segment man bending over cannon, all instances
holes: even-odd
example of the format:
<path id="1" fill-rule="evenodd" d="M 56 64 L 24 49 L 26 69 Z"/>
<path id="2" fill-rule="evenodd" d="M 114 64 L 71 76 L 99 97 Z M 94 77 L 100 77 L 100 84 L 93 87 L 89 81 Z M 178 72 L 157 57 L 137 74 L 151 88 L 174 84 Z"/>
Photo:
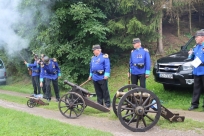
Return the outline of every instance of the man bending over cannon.
<path id="1" fill-rule="evenodd" d="M 51 99 L 51 90 L 50 83 L 52 82 L 55 93 L 57 103 L 58 102 L 60 98 L 59 93 L 58 82 L 58 78 L 61 77 L 61 74 L 59 66 L 56 60 L 52 59 L 51 59 L 47 56 L 45 56 L 43 62 L 43 64 L 41 64 L 40 82 L 40 86 L 43 87 L 43 80 L 45 80 L 46 90 L 46 97 L 49 102 Z"/>
<path id="2" fill-rule="evenodd" d="M 110 108 L 111 104 L 110 103 L 110 97 L 108 87 L 108 78 L 110 75 L 110 61 L 108 57 L 108 54 L 104 54 L 101 52 L 101 48 L 100 45 L 93 45 L 92 49 L 94 54 L 94 55 L 91 60 L 90 65 L 90 69 L 89 80 L 93 79 L 93 82 L 97 97 L 97 102 L 102 105 L 105 103 L 105 106 L 108 108 Z M 104 103 L 103 101 L 104 99 Z"/>

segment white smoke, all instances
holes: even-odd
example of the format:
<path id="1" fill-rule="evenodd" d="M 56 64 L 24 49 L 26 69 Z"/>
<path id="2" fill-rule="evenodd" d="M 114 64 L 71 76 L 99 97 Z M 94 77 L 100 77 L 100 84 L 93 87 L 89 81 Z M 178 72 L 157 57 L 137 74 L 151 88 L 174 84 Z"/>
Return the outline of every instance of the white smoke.
<path id="1" fill-rule="evenodd" d="M 42 6 L 40 3 L 40 6 L 36 7 L 34 6 L 30 6 L 29 8 L 21 10 L 21 14 L 19 11 L 19 5 L 24 0 L 0 0 L 0 47 L 2 47 L 6 50 L 8 54 L 12 54 L 28 47 L 30 42 L 30 40 L 33 34 L 34 35 L 38 32 L 36 31 L 31 31 L 35 29 L 36 29 L 36 23 L 34 19 L 34 16 L 37 10 L 41 15 L 41 16 L 40 20 L 42 24 L 44 23 L 48 23 L 50 15 L 50 9 L 48 9 L 53 2 L 51 2 L 48 0 L 42 0 L 37 2 L 42 2 Z M 23 35 L 20 28 L 19 30 L 19 28 L 21 25 L 25 28 L 21 30 L 27 32 L 29 36 L 26 35 L 22 36 Z M 33 2 L 35 1 L 31 1 L 29 2 Z M 17 29 L 16 26 L 18 26 L 18 27 Z"/>
<path id="2" fill-rule="evenodd" d="M 0 44 L 1 48 L 3 46 L 9 54 L 14 53 L 12 52 L 18 51 L 22 49 L 27 47 L 28 45 L 28 40 L 26 39 L 24 39 L 17 35 L 13 28 L 13 24 L 14 26 L 20 19 L 20 15 L 17 10 L 17 7 L 19 3 L 21 0 L 0 0 L 0 37 Z"/>

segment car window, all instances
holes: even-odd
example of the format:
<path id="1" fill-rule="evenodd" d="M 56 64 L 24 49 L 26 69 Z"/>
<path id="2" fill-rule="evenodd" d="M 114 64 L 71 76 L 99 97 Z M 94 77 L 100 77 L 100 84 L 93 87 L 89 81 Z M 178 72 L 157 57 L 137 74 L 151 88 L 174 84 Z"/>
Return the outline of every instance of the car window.
<path id="1" fill-rule="evenodd" d="M 0 69 L 3 68 L 4 68 L 3 62 L 0 60 Z"/>
<path id="2" fill-rule="evenodd" d="M 193 48 L 196 44 L 194 37 L 191 41 L 190 40 L 186 49 L 189 50 L 192 48 Z"/>

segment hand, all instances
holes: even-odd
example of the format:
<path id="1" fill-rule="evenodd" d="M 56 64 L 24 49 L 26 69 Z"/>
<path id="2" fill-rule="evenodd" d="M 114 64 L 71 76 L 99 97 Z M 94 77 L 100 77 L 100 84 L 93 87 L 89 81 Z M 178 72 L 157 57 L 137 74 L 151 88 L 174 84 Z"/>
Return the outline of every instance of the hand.
<path id="1" fill-rule="evenodd" d="M 128 79 L 130 77 L 130 73 L 128 71 L 127 76 L 128 74 Z"/>
<path id="2" fill-rule="evenodd" d="M 145 78 L 148 78 L 150 76 L 147 74 L 146 73 Z"/>
<path id="3" fill-rule="evenodd" d="M 60 77 L 62 76 L 58 76 L 58 79 L 62 78 Z"/>
<path id="4" fill-rule="evenodd" d="M 41 81 L 40 83 L 40 87 L 43 87 L 43 83 Z"/>
<path id="5" fill-rule="evenodd" d="M 107 80 L 108 78 L 108 76 L 104 76 L 104 79 Z"/>
<path id="6" fill-rule="evenodd" d="M 88 80 L 92 80 L 92 76 L 91 78 L 89 75 Z"/>
<path id="7" fill-rule="evenodd" d="M 24 61 L 24 64 L 27 65 L 27 63 L 28 62 Z"/>
<path id="8" fill-rule="evenodd" d="M 193 52 L 192 48 L 191 48 L 188 53 L 189 55 L 193 53 Z"/>

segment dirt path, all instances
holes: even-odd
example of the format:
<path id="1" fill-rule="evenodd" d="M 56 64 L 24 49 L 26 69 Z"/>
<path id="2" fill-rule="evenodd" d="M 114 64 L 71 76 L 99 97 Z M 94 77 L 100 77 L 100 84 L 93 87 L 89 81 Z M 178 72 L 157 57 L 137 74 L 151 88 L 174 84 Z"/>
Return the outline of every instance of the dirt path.
<path id="1" fill-rule="evenodd" d="M 202 131 L 202 134 L 195 133 L 197 132 L 193 130 L 186 131 L 170 130 L 162 129 L 157 126 L 155 126 L 151 129 L 146 132 L 132 132 L 122 126 L 119 120 L 110 120 L 106 118 L 100 118 L 91 116 L 87 116 L 82 114 L 79 118 L 75 119 L 68 119 L 61 115 L 62 114 L 58 111 L 47 110 L 39 107 L 31 108 L 27 107 L 27 104 L 23 105 L 15 103 L 2 100 L 0 100 L 0 106 L 3 107 L 13 109 L 20 111 L 23 111 L 34 115 L 41 116 L 45 118 L 53 119 L 70 124 L 87 127 L 88 128 L 92 128 L 108 132 L 110 132 L 115 136 L 133 136 L 137 135 L 150 136 L 202 136 L 204 135 L 204 131 Z M 194 120 L 204 121 L 204 113 L 202 112 L 195 112 L 191 111 L 191 112 L 187 111 L 177 110 L 171 110 L 171 111 L 179 113 L 181 115 L 185 116 L 186 118 L 190 118 Z M 5 94 L 17 96 L 26 97 L 27 95 L 25 94 L 8 91 L 0 90 L 0 93 Z"/>

